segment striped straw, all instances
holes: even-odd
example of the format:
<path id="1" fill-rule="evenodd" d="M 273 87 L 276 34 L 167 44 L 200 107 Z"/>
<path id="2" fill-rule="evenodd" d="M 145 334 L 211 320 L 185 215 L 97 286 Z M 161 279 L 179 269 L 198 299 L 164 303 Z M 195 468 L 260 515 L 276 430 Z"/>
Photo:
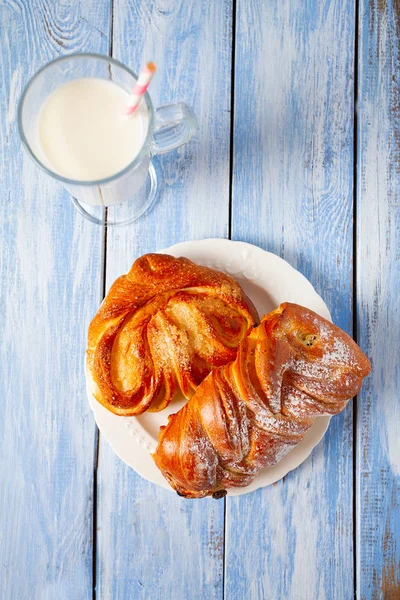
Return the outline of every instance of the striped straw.
<path id="1" fill-rule="evenodd" d="M 147 89 L 156 70 L 156 65 L 152 62 L 148 62 L 140 73 L 136 83 L 132 91 L 130 98 L 126 107 L 124 108 L 123 115 L 128 116 L 132 115 L 137 109 L 143 96 Z"/>

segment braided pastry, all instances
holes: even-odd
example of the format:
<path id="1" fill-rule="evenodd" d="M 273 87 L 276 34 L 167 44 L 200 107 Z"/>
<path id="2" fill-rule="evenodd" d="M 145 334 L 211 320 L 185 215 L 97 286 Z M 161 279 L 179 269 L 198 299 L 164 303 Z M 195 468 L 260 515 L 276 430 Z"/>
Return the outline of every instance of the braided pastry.
<path id="1" fill-rule="evenodd" d="M 256 310 L 237 282 L 226 274 L 195 264 L 188 259 L 159 254 L 148 254 L 136 260 L 129 273 L 116 280 L 89 327 L 87 356 L 87 368 L 92 379 L 94 397 L 110 411 L 119 415 L 136 415 L 148 410 L 158 411 L 167 406 L 178 387 L 188 399 L 200 383 L 211 370 L 234 359 L 238 345 L 258 319 Z"/>
<path id="2" fill-rule="evenodd" d="M 300 442 L 318 415 L 338 413 L 344 409 L 348 400 L 359 392 L 364 377 L 371 371 L 369 361 L 351 338 L 337 327 L 311 311 L 298 305 L 286 303 L 264 317 L 259 325 L 240 343 L 236 360 L 215 370 L 205 379 L 189 402 L 177 414 L 170 416 L 168 426 L 161 428 L 158 445 L 154 458 L 157 465 L 173 488 L 184 497 L 224 496 L 227 488 L 248 485 L 262 468 L 274 465 L 294 446 Z"/>

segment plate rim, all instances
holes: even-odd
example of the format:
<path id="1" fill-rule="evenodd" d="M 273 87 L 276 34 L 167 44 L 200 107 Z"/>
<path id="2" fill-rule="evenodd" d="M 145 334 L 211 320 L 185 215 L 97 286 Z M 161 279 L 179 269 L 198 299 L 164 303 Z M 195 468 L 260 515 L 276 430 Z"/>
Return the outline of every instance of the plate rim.
<path id="1" fill-rule="evenodd" d="M 229 488 L 226 493 L 230 497 L 234 497 L 247 494 L 270 485 L 282 479 L 290 472 L 294 470 L 309 458 L 312 451 L 323 439 L 329 426 L 331 415 L 317 417 L 309 433 L 315 428 L 320 430 L 315 440 L 309 440 L 306 433 L 305 438 L 285 455 L 276 465 L 261 470 L 251 484 L 245 487 Z M 308 290 L 316 295 L 321 302 L 326 311 L 325 318 L 332 320 L 329 309 L 310 281 L 286 260 L 278 255 L 249 242 L 238 240 L 231 240 L 227 238 L 201 238 L 203 239 L 182 241 L 162 249 L 152 252 L 156 254 L 167 254 L 172 252 L 173 256 L 184 256 L 184 254 L 179 255 L 180 249 L 189 246 L 203 247 L 211 243 L 218 246 L 233 246 L 250 249 L 249 251 L 258 253 L 268 259 L 284 265 L 285 269 L 289 268 Z M 93 413 L 97 427 L 119 459 L 132 469 L 142 478 L 164 489 L 174 492 L 174 490 L 162 476 L 162 481 L 156 481 L 136 468 L 125 459 L 104 431 L 107 427 L 99 424 L 101 411 L 105 411 L 106 417 L 110 416 L 110 423 L 114 418 L 123 422 L 134 420 L 138 423 L 138 429 L 143 431 L 147 437 L 154 441 L 153 437 L 145 429 L 134 417 L 125 417 L 117 416 L 110 412 L 96 400 L 91 392 L 90 387 L 92 380 L 86 366 L 86 353 L 85 355 L 85 370 L 86 388 L 89 404 Z M 303 451 L 299 460 L 293 461 L 293 465 L 286 467 L 279 474 L 279 467 L 290 455 L 293 459 L 300 446 Z M 264 473 L 273 469 L 277 471 L 278 476 L 268 483 L 260 481 Z M 135 438 L 135 434 L 131 432 L 132 437 Z M 142 447 L 138 444 L 135 449 Z M 215 254 L 215 246 L 212 253 Z M 222 273 L 226 271 L 221 268 Z M 147 459 L 150 455 L 148 451 Z M 198 264 L 202 264 L 200 260 Z"/>

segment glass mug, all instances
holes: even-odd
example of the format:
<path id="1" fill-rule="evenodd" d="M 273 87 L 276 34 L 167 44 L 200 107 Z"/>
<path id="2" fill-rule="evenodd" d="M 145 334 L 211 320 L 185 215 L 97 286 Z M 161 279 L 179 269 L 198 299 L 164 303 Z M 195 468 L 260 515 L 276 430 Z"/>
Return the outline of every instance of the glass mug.
<path id="1" fill-rule="evenodd" d="M 192 109 L 183 103 L 161 106 L 155 111 L 147 91 L 142 100 L 147 110 L 147 131 L 140 150 L 127 167 L 107 178 L 91 181 L 80 181 L 61 176 L 45 163 L 39 146 L 38 125 L 38 116 L 43 103 L 52 92 L 61 85 L 78 78 L 94 77 L 114 82 L 126 91 L 131 92 L 138 77 L 123 64 L 107 56 L 92 54 L 70 54 L 50 62 L 35 74 L 25 87 L 19 103 L 18 112 L 18 128 L 23 145 L 34 162 L 49 175 L 62 183 L 70 194 L 74 205 L 80 213 L 94 223 L 122 225 L 133 221 L 146 212 L 154 202 L 157 190 L 157 179 L 155 169 L 151 162 L 151 156 L 171 151 L 188 142 L 198 130 L 198 122 Z M 123 210 L 114 211 L 114 217 L 103 207 L 111 207 L 120 204 Z"/>

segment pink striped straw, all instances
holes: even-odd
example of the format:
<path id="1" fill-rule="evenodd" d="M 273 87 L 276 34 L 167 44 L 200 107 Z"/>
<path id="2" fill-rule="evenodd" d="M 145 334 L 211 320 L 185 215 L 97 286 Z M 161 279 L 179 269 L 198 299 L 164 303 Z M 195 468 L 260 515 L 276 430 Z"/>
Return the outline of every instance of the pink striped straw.
<path id="1" fill-rule="evenodd" d="M 152 62 L 148 62 L 140 73 L 136 83 L 133 89 L 129 100 L 127 105 L 123 111 L 123 115 L 128 116 L 132 115 L 137 109 L 143 96 L 147 89 L 156 70 L 156 65 Z"/>

